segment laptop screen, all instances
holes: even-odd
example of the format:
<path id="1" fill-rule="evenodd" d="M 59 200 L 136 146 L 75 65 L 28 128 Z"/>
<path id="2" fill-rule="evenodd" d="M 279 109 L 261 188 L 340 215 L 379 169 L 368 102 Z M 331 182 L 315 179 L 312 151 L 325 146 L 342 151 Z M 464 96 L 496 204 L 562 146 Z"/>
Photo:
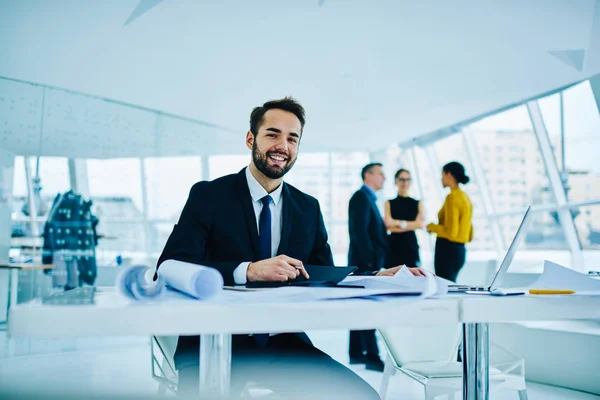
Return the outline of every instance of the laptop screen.
<path id="1" fill-rule="evenodd" d="M 514 237 L 502 262 L 490 286 L 490 291 L 496 290 L 500 287 L 508 269 L 511 264 L 518 249 L 525 235 L 531 219 L 531 206 L 528 206 L 520 225 Z"/>

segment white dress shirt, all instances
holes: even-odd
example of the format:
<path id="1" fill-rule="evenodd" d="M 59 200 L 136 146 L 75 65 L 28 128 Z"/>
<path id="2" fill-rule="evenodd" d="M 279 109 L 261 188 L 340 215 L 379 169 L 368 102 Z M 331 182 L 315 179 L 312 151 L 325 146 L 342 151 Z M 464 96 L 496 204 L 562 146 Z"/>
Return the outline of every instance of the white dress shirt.
<path id="1" fill-rule="evenodd" d="M 259 229 L 259 220 L 263 205 L 261 200 L 265 195 L 270 195 L 273 201 L 270 203 L 271 219 L 271 257 L 276 257 L 281 238 L 282 222 L 282 202 L 283 204 L 282 192 L 283 182 L 279 187 L 269 194 L 252 175 L 248 166 L 245 171 L 247 181 L 251 197 L 257 225 L 257 229 Z M 247 283 L 246 274 L 250 262 L 243 262 L 233 271 L 234 283 L 242 285 Z"/>

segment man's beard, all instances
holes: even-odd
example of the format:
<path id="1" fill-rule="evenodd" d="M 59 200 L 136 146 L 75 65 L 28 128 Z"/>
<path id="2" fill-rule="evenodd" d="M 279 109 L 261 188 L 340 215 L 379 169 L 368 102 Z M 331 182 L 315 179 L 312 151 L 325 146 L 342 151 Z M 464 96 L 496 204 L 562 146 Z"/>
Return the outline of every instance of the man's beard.
<path id="1" fill-rule="evenodd" d="M 277 179 L 281 178 L 292 168 L 296 161 L 296 159 L 290 160 L 288 155 L 280 152 L 273 151 L 264 153 L 264 155 L 260 153 L 255 140 L 252 149 L 252 156 L 253 162 L 256 167 L 262 174 L 271 179 Z M 268 164 L 268 154 L 273 155 L 279 155 L 289 159 L 282 169 L 277 166 L 273 167 Z"/>

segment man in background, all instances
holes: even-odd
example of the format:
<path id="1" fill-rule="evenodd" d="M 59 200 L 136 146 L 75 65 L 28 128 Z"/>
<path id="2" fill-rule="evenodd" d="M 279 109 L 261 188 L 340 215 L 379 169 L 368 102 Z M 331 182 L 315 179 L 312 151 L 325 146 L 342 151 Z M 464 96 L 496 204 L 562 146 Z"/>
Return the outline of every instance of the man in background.
<path id="1" fill-rule="evenodd" d="M 363 167 L 361 174 L 363 185 L 351 198 L 349 204 L 349 232 L 350 240 L 348 258 L 348 265 L 358 266 L 357 274 L 373 275 L 386 266 L 387 252 L 387 231 L 376 202 L 377 198 L 376 192 L 383 188 L 385 178 L 381 163 L 372 163 Z M 350 331 L 349 342 L 349 350 L 350 364 L 365 364 L 367 369 L 383 372 L 384 365 L 380 357 L 376 339 L 375 330 L 364 330 L 360 331 Z"/>

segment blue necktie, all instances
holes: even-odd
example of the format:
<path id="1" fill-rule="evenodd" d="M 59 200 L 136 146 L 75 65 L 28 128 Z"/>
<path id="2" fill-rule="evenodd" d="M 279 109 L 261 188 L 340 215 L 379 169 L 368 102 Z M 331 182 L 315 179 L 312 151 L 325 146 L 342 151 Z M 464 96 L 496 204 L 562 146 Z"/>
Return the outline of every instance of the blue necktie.
<path id="1" fill-rule="evenodd" d="M 271 217 L 270 204 L 272 199 L 268 194 L 261 199 L 263 205 L 259 220 L 259 239 L 260 259 L 263 260 L 271 258 Z M 254 334 L 253 336 L 256 344 L 263 349 L 266 346 L 269 340 L 269 334 Z"/>
<path id="2" fill-rule="evenodd" d="M 263 260 L 273 257 L 271 255 L 272 248 L 271 250 L 271 218 L 270 203 L 272 202 L 272 198 L 268 195 L 267 195 L 260 200 L 263 204 L 262 210 L 260 214 L 259 221 L 259 237 L 260 259 Z"/>

